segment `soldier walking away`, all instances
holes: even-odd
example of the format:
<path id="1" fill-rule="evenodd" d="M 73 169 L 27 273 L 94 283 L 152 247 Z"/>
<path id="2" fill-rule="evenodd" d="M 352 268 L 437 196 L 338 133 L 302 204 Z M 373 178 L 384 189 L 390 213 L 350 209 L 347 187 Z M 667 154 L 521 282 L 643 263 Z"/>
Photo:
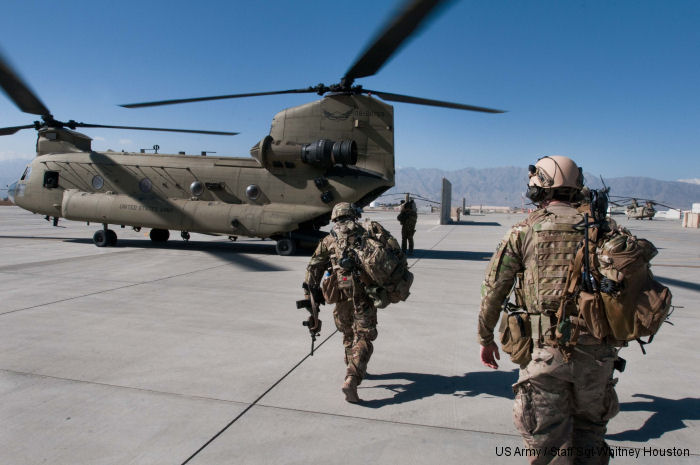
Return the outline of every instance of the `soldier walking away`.
<path id="1" fill-rule="evenodd" d="M 519 379 L 515 385 L 514 423 L 521 434 L 528 449 L 535 451 L 530 459 L 533 464 L 609 463 L 609 449 L 604 440 L 607 422 L 619 411 L 613 370 L 618 358 L 616 344 L 607 337 L 600 339 L 587 332 L 584 326 L 576 330 L 578 337 L 572 351 L 563 350 L 562 335 L 574 331 L 568 318 L 565 325 L 556 317 L 565 291 L 569 270 L 589 223 L 575 206 L 581 204 L 580 196 L 583 185 L 582 170 L 568 157 L 554 155 L 541 158 L 531 167 L 527 196 L 539 207 L 523 221 L 513 226 L 498 247 L 489 264 L 483 284 L 478 329 L 481 362 L 496 370 L 499 353 L 494 338 L 494 330 L 502 310 L 506 310 L 501 325 L 501 340 L 503 348 L 520 367 Z M 512 289 L 515 295 L 515 305 L 508 301 Z M 575 302 L 568 301 L 566 310 L 572 305 L 576 308 Z"/>
<path id="2" fill-rule="evenodd" d="M 414 241 L 413 237 L 415 233 L 417 218 L 417 208 L 415 202 L 407 192 L 405 200 L 401 200 L 400 214 L 396 217 L 402 227 L 401 233 L 402 237 L 401 248 L 404 253 L 413 254 L 414 246 Z M 408 253 L 407 250 L 407 242 L 408 244 Z"/>
<path id="3" fill-rule="evenodd" d="M 357 392 L 357 387 L 366 375 L 367 365 L 373 352 L 373 342 L 377 337 L 377 309 L 407 298 L 412 277 L 407 267 L 406 260 L 395 238 L 377 222 L 367 220 L 360 225 L 358 210 L 346 202 L 341 202 L 333 208 L 331 216 L 332 226 L 331 233 L 319 243 L 308 265 L 304 285 L 307 292 L 320 297 L 327 303 L 335 303 L 333 314 L 336 327 L 342 333 L 345 352 L 346 375 L 342 389 L 347 402 L 356 403 L 361 401 Z M 377 283 L 378 274 L 372 273 L 376 257 L 381 257 L 384 266 L 380 263 L 374 270 L 394 269 L 392 275 L 401 278 L 396 284 Z M 410 282 L 405 282 L 410 277 Z"/>

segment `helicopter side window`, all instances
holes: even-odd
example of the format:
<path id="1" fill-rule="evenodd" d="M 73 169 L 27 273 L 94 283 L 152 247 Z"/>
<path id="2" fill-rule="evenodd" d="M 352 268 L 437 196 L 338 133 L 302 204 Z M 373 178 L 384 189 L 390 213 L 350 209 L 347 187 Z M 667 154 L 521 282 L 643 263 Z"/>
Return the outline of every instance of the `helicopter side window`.
<path id="1" fill-rule="evenodd" d="M 31 173 L 31 166 L 27 166 L 25 169 L 25 170 L 20 179 L 21 180 L 28 180 Z"/>
<path id="2" fill-rule="evenodd" d="M 59 184 L 59 172 L 55 171 L 46 171 L 44 174 L 44 179 L 43 186 L 48 189 L 57 188 Z"/>

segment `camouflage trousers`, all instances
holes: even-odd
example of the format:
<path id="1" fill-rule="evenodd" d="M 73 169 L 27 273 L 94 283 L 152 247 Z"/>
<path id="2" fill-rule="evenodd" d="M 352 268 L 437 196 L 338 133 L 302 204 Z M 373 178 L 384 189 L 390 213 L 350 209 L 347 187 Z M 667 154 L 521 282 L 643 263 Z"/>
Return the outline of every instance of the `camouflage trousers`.
<path id="1" fill-rule="evenodd" d="M 524 439 L 531 464 L 608 464 L 610 456 L 608 447 L 604 440 L 608 420 L 617 414 L 619 409 L 617 396 L 614 389 L 617 379 L 613 379 L 613 365 L 617 355 L 617 348 L 597 343 L 596 345 L 578 345 L 569 362 L 564 362 L 561 352 L 555 348 L 547 346 L 534 349 L 531 362 L 521 370 L 518 381 L 513 388 L 515 393 L 514 422 Z"/>
<path id="2" fill-rule="evenodd" d="M 369 360 L 373 352 L 373 346 L 372 341 L 376 339 L 378 334 L 376 327 L 377 323 L 377 309 L 371 305 L 364 305 L 356 309 L 352 300 L 344 300 L 336 304 L 333 315 L 337 329 L 343 334 L 343 343 L 345 350 L 345 363 L 347 367 L 346 376 L 356 376 L 359 382 L 364 378 Z"/>

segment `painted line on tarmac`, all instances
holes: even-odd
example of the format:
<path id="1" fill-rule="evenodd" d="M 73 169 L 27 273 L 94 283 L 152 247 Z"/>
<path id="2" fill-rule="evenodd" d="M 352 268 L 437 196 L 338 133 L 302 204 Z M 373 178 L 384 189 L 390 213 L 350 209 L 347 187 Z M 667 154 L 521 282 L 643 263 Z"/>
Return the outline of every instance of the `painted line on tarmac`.
<path id="1" fill-rule="evenodd" d="M 222 434 L 253 407 L 265 396 L 305 361 L 313 355 L 310 353 L 304 357 L 293 367 L 249 405 L 223 428 L 210 439 L 180 465 L 185 465 Z M 322 341 L 315 350 L 319 349 L 333 336 L 339 331 L 337 329 Z"/>

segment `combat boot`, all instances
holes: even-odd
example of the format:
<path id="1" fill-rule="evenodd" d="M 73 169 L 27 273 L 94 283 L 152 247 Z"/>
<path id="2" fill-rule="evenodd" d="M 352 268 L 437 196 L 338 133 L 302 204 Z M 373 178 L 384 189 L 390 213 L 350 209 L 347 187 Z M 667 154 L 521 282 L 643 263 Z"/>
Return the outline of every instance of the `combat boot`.
<path id="1" fill-rule="evenodd" d="M 345 395 L 346 401 L 352 403 L 357 403 L 361 401 L 359 397 L 357 392 L 358 380 L 356 376 L 349 375 L 347 376 L 343 385 L 342 390 Z"/>

